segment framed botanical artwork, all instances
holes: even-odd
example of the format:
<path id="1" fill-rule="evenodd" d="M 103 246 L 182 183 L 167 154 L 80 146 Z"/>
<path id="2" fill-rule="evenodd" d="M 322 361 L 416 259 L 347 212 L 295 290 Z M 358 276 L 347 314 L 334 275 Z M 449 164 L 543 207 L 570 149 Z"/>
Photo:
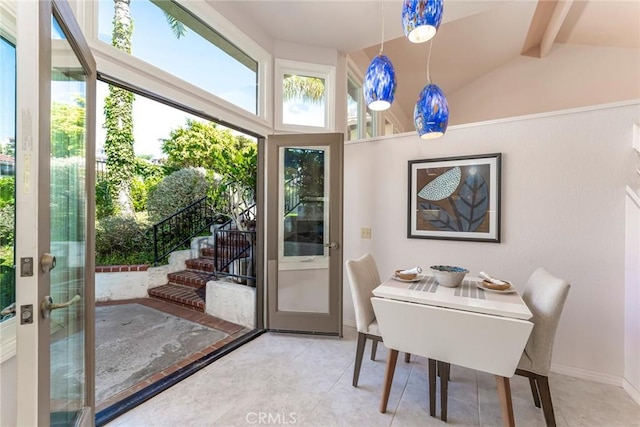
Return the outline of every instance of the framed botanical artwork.
<path id="1" fill-rule="evenodd" d="M 494 242 L 500 242 L 500 211 L 501 153 L 445 158 L 414 160 L 408 162 L 408 238 L 418 238 Z"/>

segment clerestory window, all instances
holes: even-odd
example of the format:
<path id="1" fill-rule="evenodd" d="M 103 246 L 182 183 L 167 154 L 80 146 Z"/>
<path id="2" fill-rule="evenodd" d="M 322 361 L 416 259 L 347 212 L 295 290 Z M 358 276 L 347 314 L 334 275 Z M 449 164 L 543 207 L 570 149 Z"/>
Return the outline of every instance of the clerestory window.
<path id="1" fill-rule="evenodd" d="M 258 84 L 259 62 L 176 1 L 164 0 L 133 0 L 129 1 L 99 0 L 98 38 L 102 41 L 118 47 L 122 50 L 130 49 L 130 54 L 180 78 L 229 102 L 253 114 L 259 115 L 258 98 Z"/>

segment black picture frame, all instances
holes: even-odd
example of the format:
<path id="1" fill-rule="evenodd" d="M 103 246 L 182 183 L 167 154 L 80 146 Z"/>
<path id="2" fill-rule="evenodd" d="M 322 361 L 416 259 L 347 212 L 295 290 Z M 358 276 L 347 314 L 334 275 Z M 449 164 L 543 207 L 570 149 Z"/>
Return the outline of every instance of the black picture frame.
<path id="1" fill-rule="evenodd" d="M 500 243 L 501 171 L 502 153 L 416 160 L 409 160 L 408 165 L 408 213 L 407 238 L 413 238 L 472 241 Z"/>

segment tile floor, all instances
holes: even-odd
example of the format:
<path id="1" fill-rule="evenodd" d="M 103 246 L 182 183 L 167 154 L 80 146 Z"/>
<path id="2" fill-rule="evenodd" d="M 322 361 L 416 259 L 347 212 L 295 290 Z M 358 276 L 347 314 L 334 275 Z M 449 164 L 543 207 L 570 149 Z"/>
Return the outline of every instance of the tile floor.
<path id="1" fill-rule="evenodd" d="M 267 425 L 395 427 L 406 426 L 456 425 L 469 426 L 502 426 L 493 376 L 458 367 L 452 365 L 447 424 L 428 415 L 427 363 L 425 358 L 415 358 L 408 364 L 398 361 L 387 413 L 382 415 L 378 410 L 387 350 L 379 345 L 377 360 L 364 359 L 358 389 L 351 386 L 355 353 L 355 329 L 345 328 L 345 339 L 269 333 L 265 334 L 110 423 L 109 427 L 134 426 L 224 426 Z M 550 381 L 558 426 L 595 427 L 640 426 L 640 407 L 619 387 L 552 374 Z M 517 426 L 545 426 L 543 413 L 533 405 L 528 380 L 523 377 L 513 377 L 511 383 L 515 417 Z"/>

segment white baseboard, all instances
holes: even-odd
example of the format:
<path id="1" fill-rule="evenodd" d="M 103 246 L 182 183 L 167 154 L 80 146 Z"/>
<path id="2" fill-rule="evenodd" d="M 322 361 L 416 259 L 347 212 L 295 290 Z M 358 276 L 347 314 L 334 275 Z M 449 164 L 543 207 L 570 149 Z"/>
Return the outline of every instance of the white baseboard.
<path id="1" fill-rule="evenodd" d="M 623 379 L 622 386 L 623 388 L 635 402 L 639 405 L 640 405 L 640 391 L 637 389 L 630 383 L 625 379 Z"/>
<path id="2" fill-rule="evenodd" d="M 612 375 L 563 365 L 551 363 L 551 371 L 556 373 L 573 377 L 622 387 L 622 378 Z"/>

